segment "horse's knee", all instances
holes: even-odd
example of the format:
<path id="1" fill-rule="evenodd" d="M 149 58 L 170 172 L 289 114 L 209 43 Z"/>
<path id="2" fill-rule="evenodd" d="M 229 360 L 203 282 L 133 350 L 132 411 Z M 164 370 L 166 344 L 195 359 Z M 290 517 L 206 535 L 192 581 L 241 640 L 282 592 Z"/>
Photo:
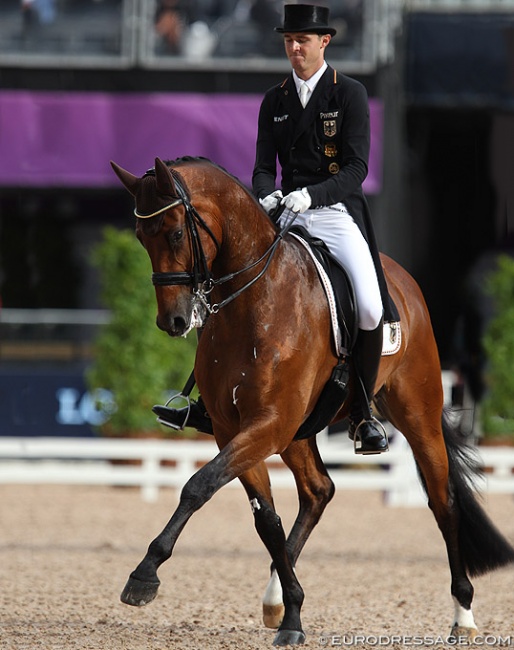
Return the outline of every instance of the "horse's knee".
<path id="1" fill-rule="evenodd" d="M 182 489 L 180 496 L 180 500 L 183 505 L 187 503 L 192 510 L 198 509 L 212 497 L 227 481 L 223 479 L 222 467 L 220 465 L 222 459 L 218 456 L 198 470 L 186 483 Z"/>

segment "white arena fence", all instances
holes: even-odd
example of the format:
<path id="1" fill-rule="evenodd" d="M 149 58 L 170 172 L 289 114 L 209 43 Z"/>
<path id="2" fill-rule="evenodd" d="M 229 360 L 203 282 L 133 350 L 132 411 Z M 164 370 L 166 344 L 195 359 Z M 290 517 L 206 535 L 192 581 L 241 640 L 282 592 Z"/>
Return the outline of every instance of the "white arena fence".
<path id="1" fill-rule="evenodd" d="M 158 497 L 160 488 L 167 487 L 179 490 L 198 468 L 213 458 L 218 451 L 214 441 L 77 438 L 0 438 L 0 484 L 67 484 L 125 486 L 140 486 L 142 498 L 154 502 Z M 426 503 L 409 446 L 400 434 L 393 435 L 390 452 L 381 455 L 357 456 L 345 434 L 330 437 L 323 433 L 319 435 L 320 453 L 329 470 L 330 475 L 338 490 L 378 490 L 384 492 L 384 502 L 391 506 L 418 506 Z M 478 448 L 481 461 L 486 470 L 484 485 L 480 486 L 484 492 L 514 494 L 514 449 L 506 447 Z M 293 476 L 278 456 L 273 456 L 268 461 L 272 488 L 295 488 Z M 230 486 L 240 485 L 238 481 L 233 481 Z"/>

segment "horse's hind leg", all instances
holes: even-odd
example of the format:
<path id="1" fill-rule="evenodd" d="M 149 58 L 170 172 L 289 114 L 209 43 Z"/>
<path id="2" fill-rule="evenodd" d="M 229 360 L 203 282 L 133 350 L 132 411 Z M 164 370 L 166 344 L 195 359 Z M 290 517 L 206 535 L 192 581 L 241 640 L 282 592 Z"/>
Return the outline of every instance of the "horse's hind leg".
<path id="1" fill-rule="evenodd" d="M 266 623 L 266 607 L 265 608 L 265 623 L 267 627 L 280 628 L 274 640 L 274 645 L 279 646 L 303 644 L 305 640 L 305 635 L 299 626 L 295 614 L 297 606 L 303 602 L 303 592 L 295 576 L 291 560 L 286 547 L 286 539 L 280 518 L 274 508 L 269 481 L 269 477 L 265 464 L 262 463 L 240 477 L 248 496 L 254 517 L 255 527 L 261 539 L 268 550 L 272 559 L 274 581 L 273 588 L 280 603 L 279 611 L 272 625 Z M 293 594 L 293 602 L 289 602 L 293 606 L 287 607 L 288 602 L 291 598 Z M 289 586 L 282 591 L 282 584 Z"/>
<path id="2" fill-rule="evenodd" d="M 433 513 L 444 540 L 446 546 L 451 576 L 451 592 L 454 600 L 456 617 L 452 629 L 461 628 L 471 640 L 476 633 L 476 627 L 471 610 L 473 595 L 473 587 L 468 577 L 460 550 L 459 529 L 459 508 L 458 495 L 451 491 L 449 460 L 441 426 L 442 402 L 442 394 L 434 392 L 429 396 L 429 388 L 425 386 L 425 393 L 422 401 L 412 391 L 408 399 L 408 389 L 404 386 L 402 399 L 397 401 L 393 389 L 386 393 L 383 389 L 375 398 L 380 411 L 398 429 L 405 435 L 411 447 L 424 486 L 428 497 L 428 504 Z M 428 410 L 426 404 L 436 405 L 441 404 Z M 437 379 L 440 386 L 440 375 Z"/>
<path id="3" fill-rule="evenodd" d="M 440 384 L 440 372 L 438 377 L 424 384 L 424 392 L 421 397 L 410 394 L 407 386 L 403 386 L 401 401 L 393 391 L 381 391 L 377 399 L 380 410 L 406 437 L 411 447 L 428 496 L 430 506 L 445 541 L 451 575 L 451 593 L 456 607 L 452 630 L 455 635 L 464 636 L 471 640 L 475 637 L 477 630 L 471 608 L 474 591 L 468 575 L 477 575 L 512 562 L 514 558 L 514 551 L 494 526 L 480 506 L 470 483 L 476 475 L 470 455 L 471 451 L 447 423 L 442 409 L 442 391 L 437 390 Z M 429 394 L 429 385 L 439 392 Z"/>
<path id="4" fill-rule="evenodd" d="M 281 456 L 294 475 L 298 492 L 299 504 L 299 510 L 293 526 L 287 538 L 286 546 L 292 565 L 295 566 L 298 558 L 307 540 L 334 494 L 334 485 L 327 472 L 318 450 L 315 437 L 309 439 L 293 442 Z M 284 613 L 281 585 L 275 568 L 272 564 L 271 576 L 263 598 L 263 620 L 266 627 L 275 628 L 280 626 Z"/>
<path id="5" fill-rule="evenodd" d="M 426 488 L 428 496 L 428 502 L 440 529 L 446 545 L 451 577 L 451 592 L 455 606 L 455 614 L 452 629 L 453 633 L 458 632 L 460 636 L 465 636 L 472 642 L 477 630 L 471 608 L 474 592 L 473 587 L 468 577 L 464 560 L 460 547 L 460 519 L 458 495 L 451 484 L 447 457 L 447 453 L 442 436 L 436 441 L 432 441 L 429 450 L 420 450 L 414 445 L 413 452 Z"/>

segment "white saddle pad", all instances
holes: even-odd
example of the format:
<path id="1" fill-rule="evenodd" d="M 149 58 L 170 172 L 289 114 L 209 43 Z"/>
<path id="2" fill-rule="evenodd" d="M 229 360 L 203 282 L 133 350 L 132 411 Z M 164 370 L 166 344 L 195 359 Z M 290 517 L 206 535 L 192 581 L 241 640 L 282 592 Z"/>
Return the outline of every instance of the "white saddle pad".
<path id="1" fill-rule="evenodd" d="M 327 297 L 330 313 L 335 346 L 339 353 L 343 352 L 341 344 L 342 340 L 340 328 L 337 316 L 336 302 L 333 287 L 325 271 L 313 253 L 309 245 L 299 236 L 294 233 L 289 233 L 294 237 L 306 248 L 315 264 Z M 382 356 L 386 356 L 394 354 L 398 352 L 401 346 L 401 326 L 400 322 L 389 322 L 384 324 Z"/>

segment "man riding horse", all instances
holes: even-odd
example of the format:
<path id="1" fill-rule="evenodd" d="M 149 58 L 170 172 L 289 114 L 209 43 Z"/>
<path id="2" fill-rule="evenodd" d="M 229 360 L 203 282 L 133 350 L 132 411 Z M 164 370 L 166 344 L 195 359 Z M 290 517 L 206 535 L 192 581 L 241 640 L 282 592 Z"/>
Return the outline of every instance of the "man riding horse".
<path id="1" fill-rule="evenodd" d="M 286 54 L 293 70 L 283 82 L 267 91 L 260 108 L 252 191 L 268 214 L 273 214 L 280 205 L 285 208 L 277 223 L 284 228 L 293 218 L 296 225 L 303 226 L 311 236 L 322 240 L 347 272 L 354 287 L 358 316 L 358 334 L 352 353 L 356 387 L 349 417 L 349 437 L 355 441 L 356 453 L 380 453 L 388 450 L 387 436 L 381 424 L 372 416 L 371 407 L 382 349 L 383 322 L 398 320 L 390 300 L 375 238 L 369 208 L 361 186 L 367 176 L 370 139 L 368 97 L 363 85 L 333 69 L 325 62 L 325 50 L 336 30 L 328 25 L 329 10 L 325 6 L 285 5 L 284 24 L 275 30 L 283 35 Z M 153 407 L 161 422 L 174 428 L 183 428 L 187 415 L 187 425 L 205 432 L 213 432 L 210 420 L 201 399 L 182 410 L 162 406 Z M 276 190 L 277 158 L 282 169 L 281 188 Z"/>

